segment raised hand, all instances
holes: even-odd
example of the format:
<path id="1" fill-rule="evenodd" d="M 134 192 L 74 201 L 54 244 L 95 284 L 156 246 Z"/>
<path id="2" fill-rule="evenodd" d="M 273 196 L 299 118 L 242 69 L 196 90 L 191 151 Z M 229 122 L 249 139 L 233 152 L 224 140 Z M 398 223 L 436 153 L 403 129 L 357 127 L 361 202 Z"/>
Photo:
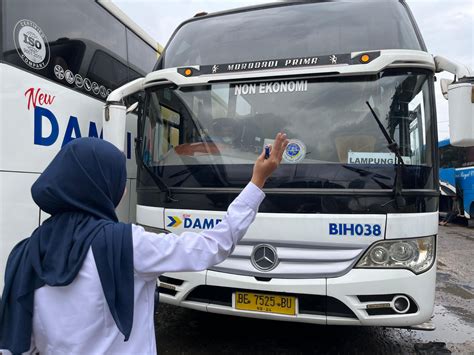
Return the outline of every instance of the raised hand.
<path id="1" fill-rule="evenodd" d="M 283 154 L 289 142 L 285 133 L 278 133 L 275 138 L 274 144 L 270 148 L 270 156 L 265 160 L 265 149 L 263 149 L 262 153 L 256 161 L 253 169 L 253 173 L 251 181 L 253 183 L 260 188 L 264 187 L 265 182 L 278 167 L 282 159 Z"/>

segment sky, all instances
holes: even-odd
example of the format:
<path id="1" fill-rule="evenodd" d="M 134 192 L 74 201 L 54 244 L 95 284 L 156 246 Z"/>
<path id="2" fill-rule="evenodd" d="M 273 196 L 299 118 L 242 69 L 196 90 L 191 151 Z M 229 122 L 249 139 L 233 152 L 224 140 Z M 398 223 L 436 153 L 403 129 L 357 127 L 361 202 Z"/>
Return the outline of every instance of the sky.
<path id="1" fill-rule="evenodd" d="M 417 22 L 429 52 L 434 55 L 441 55 L 465 64 L 474 69 L 474 0 L 406 0 Z M 202 11 L 209 12 L 220 11 L 238 7 L 255 5 L 275 1 L 269 0 L 133 0 L 111 0 L 125 13 L 164 47 L 178 25 L 183 21 Z M 436 96 L 438 119 L 438 135 L 440 140 L 449 137 L 448 107 L 447 102 L 443 97 L 440 90 L 438 81 L 436 85 Z M 450 73 L 438 73 L 437 78 L 453 78 Z"/>

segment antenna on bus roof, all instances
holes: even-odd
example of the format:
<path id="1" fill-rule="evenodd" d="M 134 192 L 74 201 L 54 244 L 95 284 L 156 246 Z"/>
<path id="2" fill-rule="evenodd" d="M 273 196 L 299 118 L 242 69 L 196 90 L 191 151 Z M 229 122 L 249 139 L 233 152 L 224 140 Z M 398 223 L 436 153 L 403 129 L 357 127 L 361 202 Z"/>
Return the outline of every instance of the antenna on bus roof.
<path id="1" fill-rule="evenodd" d="M 196 13 L 193 17 L 199 17 L 208 15 L 208 12 L 198 12 L 200 13 Z"/>

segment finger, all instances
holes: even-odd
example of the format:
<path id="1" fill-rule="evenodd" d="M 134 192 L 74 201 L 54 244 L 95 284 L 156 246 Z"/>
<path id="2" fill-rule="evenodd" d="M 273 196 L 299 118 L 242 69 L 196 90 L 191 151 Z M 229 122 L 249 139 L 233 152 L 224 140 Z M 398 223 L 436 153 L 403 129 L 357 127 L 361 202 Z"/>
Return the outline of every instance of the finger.
<path id="1" fill-rule="evenodd" d="M 282 161 L 283 155 L 288 144 L 288 142 L 286 139 L 282 144 L 280 153 L 276 156 L 277 161 L 280 163 Z"/>
<path id="2" fill-rule="evenodd" d="M 281 162 L 282 158 L 283 155 L 289 143 L 289 140 L 287 139 L 286 138 L 284 142 L 283 142 L 281 154 L 279 156 L 279 162 Z"/>
<path id="3" fill-rule="evenodd" d="M 275 138 L 274 145 L 274 156 L 276 156 L 278 157 L 281 151 L 281 146 L 284 139 L 283 136 L 284 136 L 283 133 L 278 133 Z"/>
<path id="4" fill-rule="evenodd" d="M 287 141 L 287 137 L 286 134 L 282 133 L 279 140 L 278 145 L 278 150 L 276 155 L 278 159 L 282 159 L 281 158 L 285 150 L 287 144 L 284 143 Z"/>
<path id="5" fill-rule="evenodd" d="M 286 134 L 282 134 L 282 137 L 281 148 L 283 152 L 285 148 L 289 141 Z"/>

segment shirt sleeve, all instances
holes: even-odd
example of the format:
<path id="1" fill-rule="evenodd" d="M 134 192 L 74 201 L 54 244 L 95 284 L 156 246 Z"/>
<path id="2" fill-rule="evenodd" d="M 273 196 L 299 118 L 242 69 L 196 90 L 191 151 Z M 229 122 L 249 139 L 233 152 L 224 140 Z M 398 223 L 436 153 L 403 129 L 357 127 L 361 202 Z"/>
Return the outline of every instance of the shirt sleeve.
<path id="1" fill-rule="evenodd" d="M 179 235 L 171 233 L 167 234 L 158 234 L 145 231 L 143 227 L 135 225 L 132 226 L 135 272 L 145 277 L 151 277 L 155 278 L 160 274 L 168 272 L 202 271 L 225 260 L 232 252 L 237 242 L 242 239 L 250 225 L 254 220 L 259 207 L 265 195 L 257 186 L 250 182 L 229 206 L 225 218 L 213 228 L 199 233 L 193 232 L 185 232 Z"/>

